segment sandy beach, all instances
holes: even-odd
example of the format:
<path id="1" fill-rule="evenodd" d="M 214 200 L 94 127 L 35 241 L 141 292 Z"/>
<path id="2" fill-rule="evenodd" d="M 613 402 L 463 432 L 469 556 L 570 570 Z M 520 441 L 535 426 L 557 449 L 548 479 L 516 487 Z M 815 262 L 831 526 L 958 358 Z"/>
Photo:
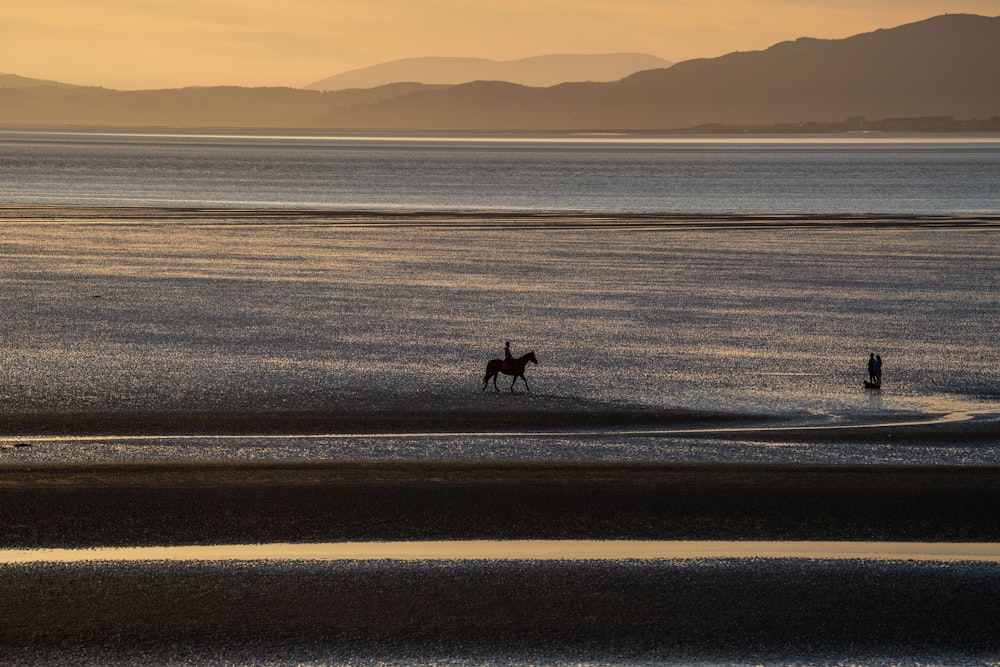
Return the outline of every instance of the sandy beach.
<path id="1" fill-rule="evenodd" d="M 900 285 L 942 267 L 969 276 L 954 259 L 933 254 L 938 235 L 960 229 L 971 267 L 988 264 L 997 216 L 642 216 L 381 212 L 251 211 L 147 208 L 0 206 L 11 256 L 11 342 L 0 419 L 0 547 L 16 549 L 435 540 L 770 540 L 926 542 L 1000 542 L 1000 474 L 993 343 L 978 335 L 985 314 L 995 317 L 993 290 L 972 281 L 962 288 L 976 303 L 938 292 L 926 306 L 900 297 L 894 335 L 902 339 L 879 395 L 861 389 L 857 320 L 880 332 L 881 316 L 867 305 L 882 277 L 854 305 L 843 298 L 867 260 L 841 267 L 862 245 L 853 232 L 875 233 L 925 264 L 895 269 Z M 0 652 L 6 664 L 510 664 L 532 663 L 693 664 L 981 664 L 1000 652 L 1000 566 L 993 563 L 763 558 L 441 561 L 36 562 L 0 565 Z M 518 277 L 534 327 L 518 336 L 543 346 L 530 391 L 481 391 L 482 364 L 509 320 L 503 306 L 482 306 L 508 288 L 493 277 L 493 242 L 476 245 L 484 229 L 503 229 L 533 254 Z M 745 295 L 746 267 L 786 263 L 800 286 L 759 298 L 787 276 L 755 275 L 754 295 Z M 129 462 L 100 458 L 140 450 L 180 452 L 171 439 L 192 438 L 191 459 Z M 817 229 L 838 254 L 817 270 L 811 250 L 813 238 L 787 236 Z M 595 277 L 589 265 L 612 267 L 649 251 L 619 279 L 634 289 Z M 303 436 L 294 460 L 275 460 L 285 437 Z M 550 258 L 574 243 L 550 292 Z M 776 334 L 783 333 L 791 371 L 774 363 Z M 323 437 L 353 439 L 338 450 L 309 449 Z M 706 242 L 726 245 L 727 263 L 701 253 Z M 924 322 L 932 316 L 941 340 L 925 341 Z M 434 352 L 433 374 L 411 349 Z M 840 464 L 795 461 L 827 452 Z M 508 460 L 486 460 L 491 448 L 503 450 Z M 658 277 L 675 264 L 674 284 Z"/>

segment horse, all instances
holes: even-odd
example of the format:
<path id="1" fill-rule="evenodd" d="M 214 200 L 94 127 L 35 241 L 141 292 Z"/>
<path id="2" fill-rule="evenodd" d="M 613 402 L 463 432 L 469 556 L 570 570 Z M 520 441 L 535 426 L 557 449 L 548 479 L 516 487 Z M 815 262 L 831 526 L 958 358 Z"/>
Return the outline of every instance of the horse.
<path id="1" fill-rule="evenodd" d="M 485 374 L 483 380 L 483 391 L 487 388 L 488 382 L 492 377 L 495 390 L 499 391 L 496 382 L 498 374 L 501 373 L 514 376 L 510 389 L 512 393 L 517 380 L 520 377 L 524 382 L 526 389 L 530 391 L 530 389 L 524 375 L 524 371 L 526 366 L 529 361 L 537 365 L 538 361 L 533 351 L 532 351 L 520 357 L 507 361 L 496 359 L 490 360 L 487 364 Z"/>

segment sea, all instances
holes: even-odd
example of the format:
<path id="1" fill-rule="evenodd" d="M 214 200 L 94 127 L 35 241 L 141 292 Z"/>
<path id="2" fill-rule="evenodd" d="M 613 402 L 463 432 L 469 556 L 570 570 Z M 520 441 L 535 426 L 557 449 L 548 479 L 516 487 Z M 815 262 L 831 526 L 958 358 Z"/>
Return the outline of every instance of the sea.
<path id="1" fill-rule="evenodd" d="M 643 412 L 663 415 L 660 426 L 592 428 L 573 421 L 561 428 L 309 434 L 0 434 L 0 462 L 9 463 L 326 460 L 497 460 L 860 463 L 996 465 L 1000 460 L 996 428 L 896 439 L 882 424 L 993 424 L 1000 406 L 1000 137 L 880 135 L 765 137 L 727 136 L 354 134 L 22 129 L 0 131 L 0 309 L 0 414 L 315 412 L 381 414 L 433 412 L 497 415 Z M 983 664 L 977 652 L 910 655 L 891 646 L 868 659 L 847 643 L 829 654 L 739 652 L 650 664 Z M 429 639 L 423 664 L 583 664 L 589 657 L 476 651 L 452 660 Z M 500 356 L 507 340 L 517 354 L 536 352 L 524 385 L 482 386 L 486 360 Z M 255 665 L 323 662 L 294 643 L 268 646 Z M 870 353 L 884 359 L 883 387 L 875 392 L 862 385 Z M 685 423 L 693 415 L 715 416 L 730 431 L 724 439 Z M 159 647 L 150 662 L 184 665 L 184 647 Z M 799 440 L 759 437 L 760 429 L 801 428 Z M 853 429 L 858 437 L 810 439 L 810 430 Z M 387 664 L 377 647 L 353 662 Z M 613 656 L 588 660 L 594 664 L 630 663 Z M 213 660 L 236 665 L 233 651 Z M 80 661 L 106 665 L 107 654 Z"/>
<path id="2" fill-rule="evenodd" d="M 1000 413 L 1000 138 L 857 135 L 830 137 L 445 136 L 8 130 L 0 133 L 0 205 L 38 207 L 159 207 L 132 220 L 17 218 L 4 220 L 0 251 L 4 255 L 2 412 L 378 411 L 449 410 L 482 412 L 642 410 L 769 417 L 777 424 L 818 426 Z M 374 438 L 187 440 L 58 439 L 15 449 L 20 458 L 47 460 L 274 458 L 370 458 L 833 461 L 995 463 L 1000 442 L 927 446 L 776 446 L 751 440 L 720 443 L 662 433 L 647 437 L 574 433 L 397 435 Z M 481 383 L 486 361 L 501 355 L 506 340 L 518 355 L 534 350 L 538 359 L 512 393 L 503 375 L 497 392 Z M 885 361 L 883 390 L 865 390 L 866 361 L 875 352 Z M 368 224 L 342 224 L 320 212 L 366 211 Z M 174 217 L 170 211 L 230 210 L 225 220 Z M 318 213 L 288 222 L 261 213 L 283 209 Z M 437 212 L 436 223 L 399 214 Z M 379 211 L 395 214 L 394 224 L 378 224 Z"/>
<path id="3" fill-rule="evenodd" d="M 1000 212 L 1000 136 L 858 134 L 830 136 L 693 136 L 593 135 L 289 134 L 8 130 L 0 132 L 0 201 L 11 203 L 320 209 L 567 211 L 694 214 L 983 214 Z"/>

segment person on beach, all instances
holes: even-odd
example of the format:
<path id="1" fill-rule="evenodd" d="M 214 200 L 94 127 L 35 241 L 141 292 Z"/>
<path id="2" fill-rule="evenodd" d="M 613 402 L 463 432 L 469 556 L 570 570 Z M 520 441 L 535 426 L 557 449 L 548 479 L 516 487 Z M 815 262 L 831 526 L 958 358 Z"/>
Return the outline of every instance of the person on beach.
<path id="1" fill-rule="evenodd" d="M 880 355 L 876 355 L 875 360 L 873 365 L 874 377 L 874 382 L 876 386 L 881 386 L 882 374 L 882 360 Z"/>
<path id="2" fill-rule="evenodd" d="M 513 356 L 510 349 L 510 342 L 506 340 L 504 350 L 504 356 L 503 365 L 505 371 L 509 369 L 510 363 L 513 359 Z"/>
<path id="3" fill-rule="evenodd" d="M 872 385 L 876 383 L 875 374 L 875 354 L 870 352 L 870 356 L 867 364 L 867 368 L 869 376 L 869 381 Z"/>

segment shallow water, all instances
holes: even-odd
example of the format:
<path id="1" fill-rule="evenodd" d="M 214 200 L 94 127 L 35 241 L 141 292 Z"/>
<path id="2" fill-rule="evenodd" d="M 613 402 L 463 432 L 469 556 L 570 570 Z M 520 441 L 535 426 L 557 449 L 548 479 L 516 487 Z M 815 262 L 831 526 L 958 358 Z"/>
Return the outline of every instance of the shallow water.
<path id="1" fill-rule="evenodd" d="M 440 228 L 416 225 L 393 228 L 254 224 L 249 225 L 5 223 L 0 248 L 5 257 L 2 334 L 5 360 L 0 377 L 0 412 L 151 411 L 475 411 L 492 413 L 621 407 L 768 415 L 789 423 L 839 424 L 958 412 L 998 412 L 1000 379 L 1000 234 L 994 229 L 908 227 L 869 229 L 827 227 L 732 230 L 595 228 Z M 426 440 L 327 439 L 202 443 L 202 455 L 234 456 L 661 459 L 714 456 L 682 436 L 589 439 L 557 434 L 526 438 L 499 434 Z M 506 339 L 518 354 L 534 349 L 540 362 L 526 371 L 531 391 L 480 391 L 484 361 L 499 355 Z M 885 386 L 878 393 L 860 387 L 869 351 L 885 358 Z M 735 456 L 783 458 L 792 450 L 754 446 L 751 439 Z M 89 454 L 118 460 L 124 442 L 88 442 Z M 12 455 L 41 456 L 39 447 L 8 449 Z M 967 455 L 981 463 L 994 457 L 982 448 Z"/>
<path id="2" fill-rule="evenodd" d="M 0 461 L 12 463 L 47 462 L 118 462 L 367 460 L 576 461 L 726 462 L 856 464 L 868 463 L 895 464 L 995 465 L 1000 461 L 1000 439 L 994 434 L 987 437 L 949 433 L 912 442 L 893 436 L 891 428 L 878 439 L 859 437 L 858 441 L 816 442 L 808 438 L 809 428 L 828 429 L 824 426 L 807 426 L 799 440 L 774 442 L 759 437 L 781 427 L 748 427 L 745 437 L 733 437 L 740 430 L 724 426 L 725 438 L 719 437 L 720 428 L 678 429 L 681 433 L 641 431 L 582 431 L 570 429 L 558 432 L 327 434 L 323 435 L 141 436 L 0 436 Z M 862 436 L 867 428 L 861 425 L 848 431 Z M 996 423 L 995 413 L 975 418 Z"/>
<path id="3" fill-rule="evenodd" d="M 514 411 L 520 402 L 589 400 L 753 412 L 834 415 L 934 409 L 940 404 L 996 400 L 1000 383 L 1000 259 L 1000 233 L 994 230 L 932 229 L 765 229 L 738 231 L 591 229 L 530 229 L 342 228 L 316 225 L 268 226 L 5 224 L 1 249 L 5 256 L 3 404 L 6 410 L 310 409 L 343 406 L 369 408 L 451 403 Z M 504 340 L 511 340 L 516 354 L 535 350 L 541 363 L 528 369 L 531 393 L 500 397 L 478 392 L 485 360 L 501 355 Z M 886 359 L 884 391 L 859 391 L 869 350 Z"/>
<path id="4" fill-rule="evenodd" d="M 105 562 L 168 561 L 383 561 L 593 561 L 743 559 L 747 558 L 837 560 L 962 562 L 1000 563 L 1000 545 L 992 543 L 837 542 L 757 541 L 504 540 L 462 541 L 443 541 L 311 543 L 64 549 L 0 549 L 0 564 Z"/>

